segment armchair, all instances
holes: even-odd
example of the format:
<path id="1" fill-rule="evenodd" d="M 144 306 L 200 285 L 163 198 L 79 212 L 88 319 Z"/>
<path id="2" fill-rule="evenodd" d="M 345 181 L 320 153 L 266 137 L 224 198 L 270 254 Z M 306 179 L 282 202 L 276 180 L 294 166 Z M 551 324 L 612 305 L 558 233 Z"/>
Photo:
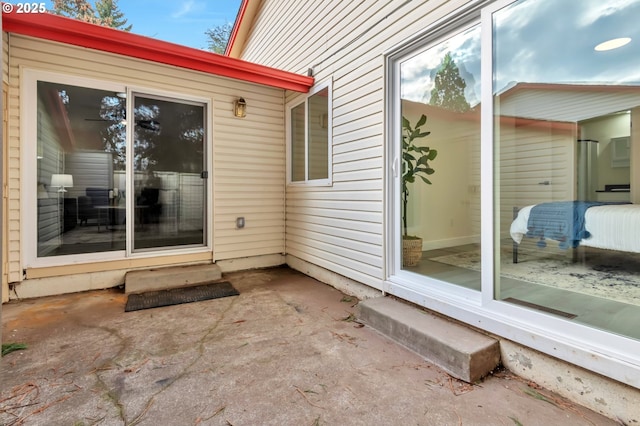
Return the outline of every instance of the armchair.
<path id="1" fill-rule="evenodd" d="M 137 199 L 136 205 L 141 206 L 147 207 L 141 210 L 141 217 L 142 223 L 159 223 L 162 210 L 162 205 L 159 201 L 160 190 L 157 188 L 146 187 L 142 188 L 140 196 Z"/>
<path id="2" fill-rule="evenodd" d="M 87 196 L 82 196 L 78 197 L 78 217 L 82 226 L 83 222 L 86 225 L 90 219 L 94 219 L 98 220 L 99 217 L 98 210 L 94 207 L 99 206 L 105 206 L 109 205 L 109 190 L 104 188 L 86 188 L 85 192 Z"/>

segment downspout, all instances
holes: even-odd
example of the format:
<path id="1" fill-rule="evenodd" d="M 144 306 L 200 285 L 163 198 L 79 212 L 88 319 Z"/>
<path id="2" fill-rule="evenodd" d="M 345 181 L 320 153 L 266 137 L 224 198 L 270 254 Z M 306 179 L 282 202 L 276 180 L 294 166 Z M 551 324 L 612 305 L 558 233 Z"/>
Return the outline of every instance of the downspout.
<path id="1" fill-rule="evenodd" d="M 288 161 L 287 159 L 289 154 L 287 154 L 288 150 L 287 131 L 287 119 L 286 96 L 286 89 L 282 89 L 282 94 L 283 116 L 284 133 L 285 139 L 284 138 L 285 166 L 285 178 L 283 184 L 283 199 L 282 197 L 283 205 L 284 220 L 283 235 L 283 253 L 285 262 L 286 264 L 287 248 L 287 238 L 286 240 L 287 232 L 287 182 L 289 170 L 288 169 Z"/>

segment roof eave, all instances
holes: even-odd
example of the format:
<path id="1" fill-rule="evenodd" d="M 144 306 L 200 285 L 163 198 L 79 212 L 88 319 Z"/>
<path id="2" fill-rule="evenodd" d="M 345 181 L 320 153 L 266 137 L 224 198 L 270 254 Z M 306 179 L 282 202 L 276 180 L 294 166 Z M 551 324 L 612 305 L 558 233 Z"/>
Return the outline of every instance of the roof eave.
<path id="1" fill-rule="evenodd" d="M 242 0 L 241 4 L 228 40 L 227 43 L 224 54 L 226 56 L 231 56 L 237 38 L 241 27 L 244 21 L 244 18 L 248 7 L 249 1 L 247 0 Z"/>
<path id="2" fill-rule="evenodd" d="M 111 28 L 96 25 L 48 13 L 38 14 L 23 14 L 11 13 L 2 15 L 4 31 L 117 54 L 151 61 L 235 79 L 303 93 L 307 93 L 314 82 L 313 78 L 213 53 L 155 39 Z"/>

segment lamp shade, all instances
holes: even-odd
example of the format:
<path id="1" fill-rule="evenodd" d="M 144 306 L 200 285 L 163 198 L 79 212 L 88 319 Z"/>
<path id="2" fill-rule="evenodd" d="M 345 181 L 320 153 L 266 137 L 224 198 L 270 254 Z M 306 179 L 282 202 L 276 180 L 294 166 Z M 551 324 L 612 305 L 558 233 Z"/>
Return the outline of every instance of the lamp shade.
<path id="1" fill-rule="evenodd" d="M 66 192 L 65 188 L 73 187 L 73 176 L 69 174 L 53 174 L 51 178 L 51 187 L 59 187 L 59 192 Z"/>

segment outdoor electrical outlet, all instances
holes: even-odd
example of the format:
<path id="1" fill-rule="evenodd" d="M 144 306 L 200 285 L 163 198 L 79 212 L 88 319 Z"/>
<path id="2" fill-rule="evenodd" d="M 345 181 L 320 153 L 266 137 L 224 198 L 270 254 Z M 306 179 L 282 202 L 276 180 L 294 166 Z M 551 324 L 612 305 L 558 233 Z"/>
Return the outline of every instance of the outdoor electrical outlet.
<path id="1" fill-rule="evenodd" d="M 243 217 L 237 217 L 236 220 L 236 228 L 240 229 L 245 227 L 245 218 Z"/>

